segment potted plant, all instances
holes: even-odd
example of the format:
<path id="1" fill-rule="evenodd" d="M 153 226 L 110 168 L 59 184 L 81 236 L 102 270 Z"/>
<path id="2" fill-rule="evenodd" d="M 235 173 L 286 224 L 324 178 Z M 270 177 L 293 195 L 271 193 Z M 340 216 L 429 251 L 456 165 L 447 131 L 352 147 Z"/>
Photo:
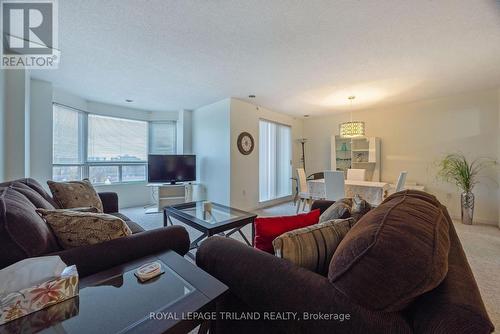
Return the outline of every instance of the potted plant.
<path id="1" fill-rule="evenodd" d="M 490 158 L 479 158 L 469 162 L 464 155 L 455 153 L 447 155 L 439 162 L 439 168 L 438 177 L 447 182 L 453 183 L 456 185 L 463 191 L 461 195 L 461 213 L 462 223 L 471 225 L 473 223 L 474 205 L 474 198 L 473 189 L 475 185 L 479 183 L 478 178 L 483 170 L 497 164 L 496 161 Z"/>

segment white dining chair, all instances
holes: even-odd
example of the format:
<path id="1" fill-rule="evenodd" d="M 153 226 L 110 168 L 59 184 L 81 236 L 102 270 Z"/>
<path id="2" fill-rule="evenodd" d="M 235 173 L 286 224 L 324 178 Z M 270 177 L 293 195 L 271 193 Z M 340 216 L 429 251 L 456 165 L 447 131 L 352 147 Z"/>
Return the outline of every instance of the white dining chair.
<path id="1" fill-rule="evenodd" d="M 347 172 L 347 180 L 361 181 L 365 181 L 366 174 L 366 170 L 364 169 L 348 169 Z"/>
<path id="2" fill-rule="evenodd" d="M 305 210 L 306 204 L 311 205 L 312 199 L 311 201 L 311 196 L 309 193 L 306 174 L 305 175 L 305 170 L 302 168 L 297 168 L 298 183 L 299 189 L 298 199 L 297 204 L 297 208 L 296 212 L 298 213 L 299 212 L 301 203 L 303 204 L 303 211 Z"/>
<path id="3" fill-rule="evenodd" d="M 409 172 L 405 171 L 401 171 L 397 181 L 396 187 L 395 191 L 398 192 L 403 190 L 405 185 L 407 174 Z"/>
<path id="4" fill-rule="evenodd" d="M 325 196 L 327 200 L 336 201 L 345 197 L 345 187 L 344 172 L 340 171 L 325 171 Z"/>

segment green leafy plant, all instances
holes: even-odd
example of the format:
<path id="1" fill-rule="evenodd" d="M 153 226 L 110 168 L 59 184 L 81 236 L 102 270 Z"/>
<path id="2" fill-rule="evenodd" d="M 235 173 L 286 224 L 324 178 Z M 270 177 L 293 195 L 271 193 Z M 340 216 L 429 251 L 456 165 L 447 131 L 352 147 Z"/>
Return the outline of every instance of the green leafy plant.
<path id="1" fill-rule="evenodd" d="M 469 162 L 463 154 L 454 153 L 446 155 L 438 164 L 439 170 L 438 177 L 447 182 L 453 183 L 465 192 L 471 192 L 475 185 L 479 183 L 478 179 L 481 173 L 484 169 L 489 168 L 497 164 L 496 160 L 489 158 L 479 158 Z"/>

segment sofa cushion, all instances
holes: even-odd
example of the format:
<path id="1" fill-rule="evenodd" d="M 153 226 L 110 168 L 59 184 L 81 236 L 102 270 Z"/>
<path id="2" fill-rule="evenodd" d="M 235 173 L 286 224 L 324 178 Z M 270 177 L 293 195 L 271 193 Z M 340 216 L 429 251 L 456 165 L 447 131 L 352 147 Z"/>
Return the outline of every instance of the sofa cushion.
<path id="1" fill-rule="evenodd" d="M 317 224 L 287 232 L 273 240 L 273 245 L 276 256 L 287 260 L 297 265 L 325 276 L 328 272 L 328 267 L 334 253 L 340 243 L 351 227 L 354 221 L 351 217 L 346 219 L 339 219 Z"/>
<path id="2" fill-rule="evenodd" d="M 372 209 L 372 207 L 367 201 L 363 199 L 360 195 L 356 194 L 352 199 L 351 214 L 351 219 L 352 217 L 355 223 L 359 220 L 367 213 Z"/>
<path id="3" fill-rule="evenodd" d="M 35 206 L 29 201 L 27 197 L 10 187 L 0 188 L 0 269 L 28 257 L 34 257 L 61 250 L 53 234 L 42 218 L 37 214 Z"/>
<path id="4" fill-rule="evenodd" d="M 121 219 L 125 222 L 132 232 L 133 234 L 141 232 L 145 231 L 144 230 L 140 225 L 130 220 L 130 218 L 129 218 L 123 214 L 117 212 L 115 213 L 109 213 L 112 215 L 117 217 Z"/>
<path id="5" fill-rule="evenodd" d="M 24 183 L 18 182 L 13 182 L 10 187 L 21 193 L 37 208 L 49 209 L 50 210 L 55 208 L 51 203 L 38 192 L 29 186 Z"/>
<path id="6" fill-rule="evenodd" d="M 46 181 L 49 187 L 55 200 L 61 209 L 68 209 L 76 207 L 96 207 L 102 214 L 103 210 L 103 205 L 99 196 L 89 180 L 86 179 L 81 181 L 58 182 L 52 181 Z"/>
<path id="7" fill-rule="evenodd" d="M 344 198 L 335 202 L 322 213 L 319 219 L 319 223 L 326 222 L 335 219 L 342 219 L 349 218 L 351 215 L 352 198 Z"/>
<path id="8" fill-rule="evenodd" d="M 354 302 L 371 310 L 390 312 L 402 310 L 418 296 L 435 288 L 445 278 L 448 268 L 448 254 L 450 246 L 449 223 L 440 204 L 434 196 L 418 191 L 407 190 L 390 196 L 381 205 L 364 215 L 351 229 L 340 244 L 331 261 L 328 276 L 332 284 L 341 292 Z"/>
<path id="9" fill-rule="evenodd" d="M 260 217 L 256 218 L 254 223 L 255 227 L 255 237 L 254 242 L 255 248 L 259 249 L 272 254 L 274 253 L 272 242 L 275 238 L 284 233 L 295 229 L 304 227 L 315 224 L 317 223 L 320 215 L 320 210 L 314 210 L 308 213 L 291 216 L 265 217 Z"/>
<path id="10" fill-rule="evenodd" d="M 132 234 L 126 223 L 121 219 L 115 216 L 103 213 L 81 212 L 63 209 L 59 210 L 53 210 L 37 209 L 37 211 L 51 227 L 61 246 L 66 249 L 96 244 L 130 235 Z"/>
<path id="11" fill-rule="evenodd" d="M 29 187 L 35 191 L 41 196 L 55 208 L 59 208 L 58 205 L 51 196 L 42 186 L 42 185 L 32 178 L 22 178 L 24 179 L 19 179 L 17 180 L 0 183 L 0 188 L 7 187 L 13 184 L 14 183 L 21 183 Z"/>

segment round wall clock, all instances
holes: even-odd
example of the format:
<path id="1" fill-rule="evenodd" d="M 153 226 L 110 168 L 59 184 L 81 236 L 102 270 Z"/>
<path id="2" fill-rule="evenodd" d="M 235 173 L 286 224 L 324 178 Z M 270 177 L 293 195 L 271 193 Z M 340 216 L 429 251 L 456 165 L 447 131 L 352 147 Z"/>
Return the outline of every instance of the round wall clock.
<path id="1" fill-rule="evenodd" d="M 248 155 L 253 151 L 254 147 L 254 140 L 251 134 L 247 132 L 242 132 L 238 137 L 237 141 L 237 145 L 240 152 L 244 155 Z"/>

